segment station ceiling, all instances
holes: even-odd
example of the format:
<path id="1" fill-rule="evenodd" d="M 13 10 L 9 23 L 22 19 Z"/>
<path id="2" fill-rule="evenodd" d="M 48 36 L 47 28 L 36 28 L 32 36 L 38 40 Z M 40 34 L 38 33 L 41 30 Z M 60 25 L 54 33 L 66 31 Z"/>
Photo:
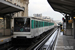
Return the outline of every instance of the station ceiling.
<path id="1" fill-rule="evenodd" d="M 47 0 L 48 2 L 54 10 L 60 12 L 60 13 L 71 14 L 73 12 L 75 12 L 74 9 L 75 11 L 75 0 Z"/>
<path id="2" fill-rule="evenodd" d="M 3 15 L 12 13 L 22 11 L 24 11 L 24 8 L 20 7 L 10 3 L 3 0 L 0 0 L 0 15 Z"/>

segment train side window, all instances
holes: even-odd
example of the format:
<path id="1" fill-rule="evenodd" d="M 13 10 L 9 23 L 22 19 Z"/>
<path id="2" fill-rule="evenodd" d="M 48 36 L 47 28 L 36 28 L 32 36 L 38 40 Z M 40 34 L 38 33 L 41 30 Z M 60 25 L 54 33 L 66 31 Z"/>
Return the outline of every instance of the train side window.
<path id="1" fill-rule="evenodd" d="M 44 21 L 44 25 L 45 27 L 45 23 Z"/>
<path id="2" fill-rule="evenodd" d="M 41 23 L 41 28 L 42 26 L 42 21 Z"/>
<path id="3" fill-rule="evenodd" d="M 51 27 L 51 22 L 50 25 Z"/>
<path id="4" fill-rule="evenodd" d="M 40 22 L 40 28 L 41 26 L 41 20 Z"/>
<path id="5" fill-rule="evenodd" d="M 52 23 L 51 24 L 52 26 Z"/>
<path id="6" fill-rule="evenodd" d="M 49 24 L 52 25 L 52 23 Z"/>
<path id="7" fill-rule="evenodd" d="M 39 27 L 39 20 L 38 22 L 38 29 Z"/>
<path id="8" fill-rule="evenodd" d="M 41 24 L 42 25 L 42 21 Z M 42 27 L 43 26 L 41 26 L 41 27 Z"/>
<path id="9" fill-rule="evenodd" d="M 42 23 L 42 28 L 43 26 L 43 21 Z"/>
<path id="10" fill-rule="evenodd" d="M 36 21 L 36 28 L 38 28 L 38 21 Z"/>
<path id="11" fill-rule="evenodd" d="M 47 27 L 47 23 L 46 21 L 46 25 Z"/>
<path id="12" fill-rule="evenodd" d="M 51 26 L 51 23 L 48 24 Z"/>
<path id="13" fill-rule="evenodd" d="M 49 22 L 48 25 L 49 27 Z"/>
<path id="14" fill-rule="evenodd" d="M 31 24 L 33 30 L 34 28 L 34 20 L 32 20 L 31 22 L 32 26 Z"/>
<path id="15" fill-rule="evenodd" d="M 42 26 L 42 21 L 41 23 L 41 28 Z"/>
<path id="16" fill-rule="evenodd" d="M 39 22 L 39 28 L 40 26 L 40 20 Z"/>
<path id="17" fill-rule="evenodd" d="M 36 27 L 36 20 L 35 22 L 35 29 Z"/>
<path id="18" fill-rule="evenodd" d="M 43 22 L 43 28 L 44 26 L 44 20 Z"/>
<path id="19" fill-rule="evenodd" d="M 41 26 L 41 21 L 40 23 L 40 28 Z"/>
<path id="20" fill-rule="evenodd" d="M 51 22 L 50 25 L 51 27 Z"/>
<path id="21" fill-rule="evenodd" d="M 34 29 L 35 27 L 35 19 L 34 21 Z"/>
<path id="22" fill-rule="evenodd" d="M 47 21 L 47 25 L 48 27 L 48 23 Z"/>
<path id="23" fill-rule="evenodd" d="M 47 27 L 47 23 L 46 21 L 46 25 Z"/>
<path id="24" fill-rule="evenodd" d="M 39 25 L 41 28 L 41 21 Z"/>

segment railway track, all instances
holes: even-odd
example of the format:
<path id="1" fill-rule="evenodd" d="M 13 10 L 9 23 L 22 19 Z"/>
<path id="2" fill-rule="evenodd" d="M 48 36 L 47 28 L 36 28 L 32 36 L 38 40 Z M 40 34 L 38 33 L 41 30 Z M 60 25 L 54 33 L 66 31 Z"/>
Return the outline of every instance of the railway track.
<path id="1" fill-rule="evenodd" d="M 20 46 L 16 47 L 18 46 L 13 46 L 11 42 L 6 44 L 2 45 L 2 49 L 1 47 L 0 50 L 39 50 L 40 48 L 41 47 L 42 47 L 51 36 L 57 29 L 58 28 L 55 28 L 50 30 L 47 32 L 43 34 L 45 35 L 41 35 L 41 37 L 36 40 L 33 41 L 31 46 L 27 47 L 27 46 L 20 47 L 22 46 L 18 47 Z"/>
<path id="2" fill-rule="evenodd" d="M 41 39 L 33 45 L 27 48 L 26 50 L 39 50 L 40 48 L 41 47 L 42 47 L 51 36 L 57 29 L 58 28 L 53 29 L 46 33 L 49 33 Z"/>

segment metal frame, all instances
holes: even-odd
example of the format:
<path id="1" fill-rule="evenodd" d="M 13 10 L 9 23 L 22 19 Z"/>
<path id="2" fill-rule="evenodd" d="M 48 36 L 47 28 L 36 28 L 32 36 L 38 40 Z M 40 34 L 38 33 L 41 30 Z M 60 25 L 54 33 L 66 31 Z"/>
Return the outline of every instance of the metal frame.
<path id="1" fill-rule="evenodd" d="M 0 0 L 0 7 L 1 5 L 0 9 L 0 13 L 1 15 L 10 14 L 15 12 L 24 11 L 24 8 L 18 6 L 10 3 L 6 1 L 2 0 Z M 11 11 L 11 9 L 12 9 L 12 10 Z"/>

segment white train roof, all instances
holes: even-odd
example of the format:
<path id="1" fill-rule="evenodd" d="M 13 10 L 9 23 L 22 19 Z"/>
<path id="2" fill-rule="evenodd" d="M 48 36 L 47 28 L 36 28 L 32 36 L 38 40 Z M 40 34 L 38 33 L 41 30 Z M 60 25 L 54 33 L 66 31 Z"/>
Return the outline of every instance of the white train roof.
<path id="1" fill-rule="evenodd" d="M 22 17 L 13 17 L 16 18 L 28 18 L 32 19 L 39 20 L 50 22 L 52 21 L 49 19 L 45 19 L 38 17 L 24 17 L 20 16 Z M 53 23 L 54 23 L 54 22 L 53 21 Z"/>

